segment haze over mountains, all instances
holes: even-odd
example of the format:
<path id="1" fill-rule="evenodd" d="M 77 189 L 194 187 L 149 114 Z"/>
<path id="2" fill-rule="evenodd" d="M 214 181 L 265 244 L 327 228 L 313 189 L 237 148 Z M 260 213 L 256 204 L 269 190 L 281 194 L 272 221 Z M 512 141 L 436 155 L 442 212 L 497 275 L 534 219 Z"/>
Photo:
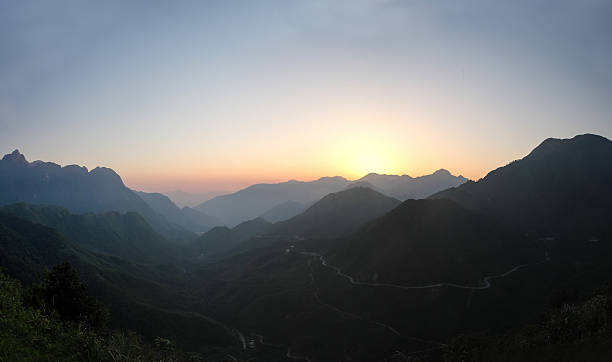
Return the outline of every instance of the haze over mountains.
<path id="1" fill-rule="evenodd" d="M 0 203 L 5 204 L 20 202 L 61 205 L 74 212 L 96 212 L 113 210 L 120 212 L 136 211 L 146 217 L 152 218 L 154 214 L 151 208 L 139 197 L 125 186 L 119 175 L 109 168 L 98 167 L 90 171 L 85 167 L 75 165 L 61 166 L 51 162 L 35 161 L 31 163 L 16 149 L 13 153 L 5 155 L 0 162 Z"/>
<path id="2" fill-rule="evenodd" d="M 468 180 L 463 177 L 451 175 L 448 171 L 441 169 L 432 174 L 415 178 L 407 176 L 369 174 L 358 180 L 350 181 L 342 177 L 325 177 L 311 182 L 291 181 L 275 184 L 258 184 L 228 195 L 218 196 L 195 207 L 196 209 L 221 220 L 225 225 L 232 226 L 244 221 L 258 217 L 266 218 L 270 221 L 279 221 L 289 219 L 307 208 L 297 204 L 308 205 L 313 203 L 329 193 L 337 192 L 352 186 L 370 186 L 379 192 L 402 201 L 411 198 L 424 198 L 444 189 L 457 186 Z"/>
<path id="3" fill-rule="evenodd" d="M 234 360 L 284 361 L 301 357 L 314 361 L 339 361 L 406 360 L 401 356 L 416 356 L 424 361 L 491 360 L 490 355 L 511 360 L 515 350 L 499 350 L 494 346 L 514 345 L 508 334 L 530 343 L 519 348 L 529 361 L 560 339 L 552 331 L 578 337 L 563 347 L 573 353 L 583 353 L 593 346 L 606 349 L 612 330 L 596 321 L 609 320 L 607 302 L 578 309 L 563 304 L 583 305 L 596 293 L 599 299 L 608 297 L 601 287 L 612 280 L 612 141 L 600 136 L 582 135 L 569 139 L 547 139 L 526 156 L 494 171 L 475 183 L 441 170 L 420 178 L 371 174 L 354 182 L 339 177 L 308 181 L 255 186 L 205 202 L 208 208 L 235 219 L 256 216 L 233 227 L 213 225 L 218 222 L 200 210 L 178 207 L 165 195 L 130 191 L 113 171 L 26 161 L 18 151 L 4 157 L 0 164 L 0 265 L 25 283 L 34 282 L 44 269 L 68 259 L 81 273 L 95 295 L 110 306 L 112 327 L 135 330 L 148 338 L 170 338 L 185 350 L 198 352 L 204 361 Z M 486 353 L 465 339 L 484 335 L 497 339 Z M 567 326 L 540 317 L 557 313 L 562 307 Z M 270 221 L 257 216 L 264 214 L 277 219 Z M 183 235 L 181 244 L 172 235 Z M 604 351 L 603 360 L 612 355 Z"/>
<path id="4" fill-rule="evenodd" d="M 23 154 L 16 150 L 10 154 L 5 155 L 0 162 L 0 205 L 4 205 L 21 202 L 33 204 L 56 205 L 61 206 L 74 213 L 115 211 L 123 213 L 128 212 L 138 213 L 158 231 L 173 239 L 180 239 L 186 237 L 180 229 L 176 229 L 157 213 L 135 193 L 125 186 L 120 176 L 111 169 L 102 167 L 97 167 L 89 172 L 86 167 L 74 165 L 63 166 L 50 162 L 38 161 L 28 162 Z"/>
<path id="5" fill-rule="evenodd" d="M 166 218 L 170 222 L 193 232 L 204 232 L 219 224 L 218 220 L 192 208 L 186 206 L 182 208 L 180 208 L 175 204 L 165 195 L 158 193 L 137 192 L 138 195 L 154 210 Z"/>
<path id="6" fill-rule="evenodd" d="M 203 193 L 191 192 L 187 192 L 180 190 L 168 192 L 163 193 L 170 198 L 177 206 L 181 207 L 194 207 L 215 197 L 220 195 L 229 194 L 230 192 L 221 191 L 201 192 Z"/>
<path id="7" fill-rule="evenodd" d="M 597 136 L 586 135 L 567 140 L 549 139 L 527 156 L 493 172 L 479 182 L 466 184 L 423 200 L 407 200 L 378 219 L 364 223 L 358 231 L 333 240 L 269 239 L 267 246 L 262 247 L 265 231 L 250 240 L 242 240 L 241 252 L 206 266 L 196 273 L 194 283 L 201 288 L 201 295 L 221 308 L 218 313 L 239 314 L 233 318 L 245 328 L 255 330 L 276 342 L 283 341 L 312 358 L 330 361 L 347 359 L 347 352 L 352 360 L 378 360 L 392 357 L 392 350 L 445 350 L 452 336 L 487 331 L 496 333 L 538 321 L 538 316 L 559 305 L 559 300 L 577 303 L 612 276 L 609 225 L 599 221 L 612 219 L 612 203 L 607 198 L 612 180 L 609 170 L 612 153 L 610 140 Z M 521 218 L 506 218 L 504 213 L 484 213 L 476 206 L 507 211 L 514 216 L 522 210 Z M 532 217 L 542 221 L 540 232 L 524 221 Z M 239 290 L 215 280 L 229 278 L 242 286 Z M 526 354 L 541 354 L 541 347 L 535 341 Z M 410 347 L 404 336 L 418 336 L 421 341 Z M 580 210 L 588 219 L 575 218 L 572 210 Z M 586 350 L 587 344 L 570 347 L 573 352 Z M 460 199 L 466 188 L 475 199 Z M 458 345 L 469 356 L 474 346 Z M 458 198 L 458 202 L 444 198 L 444 193 Z M 321 330 L 338 330 L 332 337 Z M 558 327 L 569 333 L 573 333 L 571 327 Z M 520 196 L 523 188 L 529 196 Z M 585 318 L 572 314 L 567 318 Z M 290 244 L 296 248 L 284 250 Z"/>
<path id="8" fill-rule="evenodd" d="M 358 186 L 369 187 L 399 200 L 423 198 L 442 190 L 462 184 L 467 180 L 461 176 L 454 176 L 442 168 L 431 175 L 418 177 L 370 174 L 356 181 L 350 181 L 341 177 L 324 177 L 311 182 L 291 181 L 275 184 L 257 184 L 231 194 L 212 197 L 215 193 L 193 194 L 194 200 L 186 201 L 191 194 L 178 191 L 170 194 L 191 205 L 199 198 L 203 197 L 211 199 L 192 208 L 185 206 L 180 208 L 167 196 L 160 193 L 135 192 L 126 187 L 118 174 L 108 168 L 98 167 L 91 171 L 84 167 L 74 165 L 64 166 L 42 161 L 29 162 L 16 150 L 0 159 L 0 186 L 4 186 L 0 192 L 0 204 L 19 202 L 60 205 L 73 212 L 102 212 L 107 211 L 138 212 L 161 232 L 168 236 L 176 236 L 176 230 L 172 230 L 172 226 L 194 232 L 204 232 L 217 225 L 226 225 L 231 227 L 248 220 L 261 217 L 271 222 L 286 220 L 299 214 L 327 194 Z M 170 225 L 165 225 L 160 216 Z"/>
<path id="9" fill-rule="evenodd" d="M 384 195 L 365 187 L 356 187 L 327 195 L 301 213 L 287 220 L 274 223 L 258 218 L 244 222 L 231 229 L 226 227 L 217 227 L 204 234 L 191 246 L 204 256 L 213 255 L 241 246 L 245 248 L 262 247 L 262 240 L 255 244 L 246 242 L 251 238 L 258 237 L 265 240 L 266 236 L 271 237 L 272 241 L 284 237 L 301 239 L 316 238 L 331 239 L 348 235 L 356 231 L 366 223 L 383 215 L 398 205 L 400 201 Z"/>

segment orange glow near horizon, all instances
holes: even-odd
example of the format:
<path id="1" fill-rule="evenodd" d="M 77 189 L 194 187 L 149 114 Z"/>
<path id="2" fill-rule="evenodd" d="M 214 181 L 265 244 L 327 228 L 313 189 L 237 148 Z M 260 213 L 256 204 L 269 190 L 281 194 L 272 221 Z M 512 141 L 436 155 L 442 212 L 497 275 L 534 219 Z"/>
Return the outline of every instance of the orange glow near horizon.
<path id="1" fill-rule="evenodd" d="M 611 68 L 612 48 L 608 30 L 612 2 L 563 2 L 552 7 L 533 2 L 443 2 L 374 1 L 322 1 L 223 2 L 191 2 L 181 5 L 117 2 L 100 6 L 79 6 L 67 12 L 50 2 L 11 2 L 0 11 L 0 19 L 14 30 L 3 33 L 0 97 L 0 141 L 6 153 L 19 148 L 29 161 L 40 160 L 66 165 L 105 166 L 114 169 L 131 189 L 159 192 L 181 190 L 195 192 L 235 190 L 252 184 L 315 179 L 325 176 L 340 176 L 354 180 L 372 172 L 416 176 L 430 174 L 441 168 L 476 181 L 494 169 L 526 155 L 547 137 L 568 138 L 589 132 L 612 138 Z"/>
<path id="2" fill-rule="evenodd" d="M 527 147 L 522 151 L 517 151 L 499 142 L 495 145 L 465 144 L 451 138 L 442 139 L 435 130 L 419 129 L 419 137 L 402 140 L 402 134 L 386 130 L 378 125 L 369 129 L 363 128 L 350 134 L 334 128 L 323 134 L 307 128 L 299 129 L 304 139 L 317 141 L 308 144 L 292 143 L 282 139 L 272 143 L 263 138 L 253 137 L 251 152 L 246 153 L 236 146 L 236 141 L 228 143 L 219 156 L 187 149 L 178 154 L 163 152 L 153 158 L 156 162 L 146 163 L 135 159 L 111 166 L 121 175 L 126 185 L 134 189 L 150 192 L 168 192 L 178 190 L 189 192 L 234 191 L 258 183 L 276 183 L 291 180 L 310 181 L 327 176 L 341 176 L 351 180 L 356 180 L 370 173 L 421 176 L 430 174 L 441 168 L 447 169 L 454 175 L 460 175 L 475 180 L 485 176 L 488 172 L 513 160 L 525 156 L 536 144 Z M 481 153 L 482 146 L 493 146 L 496 152 Z"/>

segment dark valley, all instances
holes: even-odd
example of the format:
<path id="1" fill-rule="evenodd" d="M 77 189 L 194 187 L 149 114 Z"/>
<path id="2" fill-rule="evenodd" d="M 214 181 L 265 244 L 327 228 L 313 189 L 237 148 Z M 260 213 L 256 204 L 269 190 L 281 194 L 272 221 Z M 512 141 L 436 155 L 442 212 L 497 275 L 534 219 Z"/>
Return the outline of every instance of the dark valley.
<path id="1" fill-rule="evenodd" d="M 612 23 L 612 1 L 351 0 L 179 1 L 126 1 L 22 0 L 0 2 L 0 362 L 597 362 L 612 361 Z"/>
<path id="2" fill-rule="evenodd" d="M 359 360 L 448 360 L 513 358 L 515 338 L 528 338 L 530 345 L 521 347 L 521 358 L 537 360 L 557 342 L 571 355 L 596 346 L 604 347 L 606 303 L 584 314 L 590 304 L 608 301 L 607 283 L 612 279 L 610 236 L 612 164 L 612 142 L 600 136 L 584 135 L 565 140 L 548 139 L 523 158 L 493 171 L 481 180 L 468 182 L 422 199 L 401 201 L 360 184 L 324 196 L 297 215 L 284 221 L 269 222 L 259 217 L 233 227 L 217 226 L 200 235 L 193 232 L 196 225 L 211 227 L 213 218 L 187 208 L 180 209 L 162 195 L 131 192 L 110 169 L 102 179 L 81 168 L 76 174 L 53 164 L 29 163 L 16 151 L 1 160 L 4 204 L 0 209 L 1 239 L 0 261 L 7 275 L 33 286 L 51 268 L 68 260 L 88 286 L 88 291 L 110 310 L 109 328 L 136 331 L 148 342 L 162 337 L 203 360 L 248 360 L 279 361 L 297 359 L 316 361 Z M 573 325 L 555 325 L 555 333 L 580 334 L 570 343 L 563 339 L 550 341 L 554 313 L 564 313 L 584 331 Z M 63 191 L 80 182 L 80 192 Z M 180 242 L 170 236 L 182 235 Z M 287 199 L 300 198 L 286 193 Z"/>

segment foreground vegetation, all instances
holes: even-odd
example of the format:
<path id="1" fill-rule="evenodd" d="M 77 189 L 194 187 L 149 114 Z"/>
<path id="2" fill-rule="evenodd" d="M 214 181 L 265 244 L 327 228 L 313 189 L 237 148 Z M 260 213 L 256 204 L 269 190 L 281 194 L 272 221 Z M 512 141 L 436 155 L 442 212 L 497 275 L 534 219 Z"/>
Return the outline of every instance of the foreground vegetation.
<path id="1" fill-rule="evenodd" d="M 610 342 L 612 335 L 612 289 L 606 287 L 581 303 L 563 305 L 550 311 L 539 323 L 529 325 L 504 335 L 493 336 L 481 335 L 462 336 L 455 339 L 446 352 L 445 362 L 478 361 L 605 361 L 612 360 L 612 346 Z"/>
<path id="2" fill-rule="evenodd" d="M 108 311 L 87 294 L 85 285 L 80 281 L 76 272 L 68 263 L 64 263 L 45 273 L 42 281 L 25 288 L 19 282 L 0 273 L 0 361 L 164 361 L 199 360 L 197 355 L 190 356 L 176 350 L 169 340 L 159 338 L 152 344 L 146 343 L 139 335 L 129 332 L 110 331 L 106 327 Z"/>

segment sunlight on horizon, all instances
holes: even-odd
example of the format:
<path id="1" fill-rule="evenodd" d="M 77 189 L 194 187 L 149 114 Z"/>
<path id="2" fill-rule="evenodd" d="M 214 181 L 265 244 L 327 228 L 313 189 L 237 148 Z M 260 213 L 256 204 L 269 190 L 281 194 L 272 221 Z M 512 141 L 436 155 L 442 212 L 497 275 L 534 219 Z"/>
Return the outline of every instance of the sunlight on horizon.
<path id="1" fill-rule="evenodd" d="M 402 157 L 401 152 L 397 151 L 392 143 L 385 139 L 364 134 L 348 135 L 342 139 L 331 153 L 335 161 L 336 166 L 347 178 L 358 179 L 370 173 L 387 174 L 402 174 L 400 165 L 400 161 L 406 162 Z"/>

